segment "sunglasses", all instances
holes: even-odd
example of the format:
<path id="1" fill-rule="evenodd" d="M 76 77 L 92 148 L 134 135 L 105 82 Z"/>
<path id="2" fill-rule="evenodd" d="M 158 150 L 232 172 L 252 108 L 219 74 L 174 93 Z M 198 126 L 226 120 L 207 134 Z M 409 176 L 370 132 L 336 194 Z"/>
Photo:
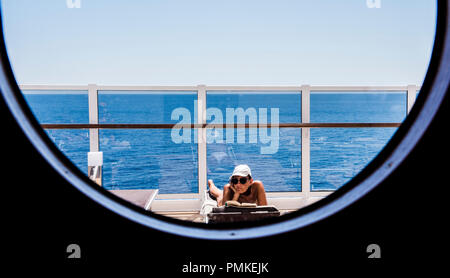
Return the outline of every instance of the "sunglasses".
<path id="1" fill-rule="evenodd" d="M 236 178 L 231 178 L 230 182 L 233 184 L 238 184 L 239 181 L 242 185 L 243 184 L 247 183 L 248 178 L 246 177 L 241 177 L 240 179 Z"/>

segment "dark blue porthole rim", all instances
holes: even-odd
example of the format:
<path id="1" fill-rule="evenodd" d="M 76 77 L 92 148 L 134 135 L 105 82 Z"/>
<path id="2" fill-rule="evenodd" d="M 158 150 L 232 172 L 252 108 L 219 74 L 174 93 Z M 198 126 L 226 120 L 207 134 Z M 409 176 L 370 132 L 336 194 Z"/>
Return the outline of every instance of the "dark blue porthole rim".
<path id="1" fill-rule="evenodd" d="M 194 223 L 178 220 L 148 212 L 117 197 L 95 184 L 70 161 L 50 140 L 33 115 L 18 86 L 13 74 L 7 53 L 3 35 L 3 26 L 0 19 L 0 26 L 2 34 L 0 38 L 0 56 L 1 60 L 0 79 L 0 88 L 4 99 L 12 115 L 29 140 L 42 157 L 70 184 L 97 203 L 130 220 L 159 231 L 192 238 L 215 240 L 232 240 L 265 237 L 296 230 L 315 223 L 336 213 L 364 196 L 381 183 L 403 163 L 407 155 L 413 150 L 432 122 L 437 112 L 443 104 L 444 98 L 448 90 L 450 75 L 450 43 L 448 13 L 449 0 L 437 1 L 437 16 L 436 33 L 432 56 L 426 76 L 419 95 L 413 107 L 408 116 L 381 152 L 358 174 L 350 181 L 328 197 L 295 212 L 273 219 L 258 222 L 238 223 L 225 225 Z"/>

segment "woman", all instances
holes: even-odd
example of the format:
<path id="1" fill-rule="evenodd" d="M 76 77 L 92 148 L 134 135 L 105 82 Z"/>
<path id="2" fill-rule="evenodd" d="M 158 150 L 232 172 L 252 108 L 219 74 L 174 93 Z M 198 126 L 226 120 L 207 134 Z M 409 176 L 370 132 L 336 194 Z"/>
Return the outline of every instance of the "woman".
<path id="1" fill-rule="evenodd" d="M 208 180 L 210 195 L 215 198 L 217 202 L 217 206 L 223 206 L 228 201 L 236 201 L 242 203 L 255 203 L 259 206 L 267 205 L 267 201 L 263 183 L 260 181 L 252 179 L 251 174 L 250 168 L 246 165 L 239 165 L 236 166 L 230 179 L 228 184 L 224 186 L 224 191 L 221 190 L 215 186 L 212 180 Z"/>

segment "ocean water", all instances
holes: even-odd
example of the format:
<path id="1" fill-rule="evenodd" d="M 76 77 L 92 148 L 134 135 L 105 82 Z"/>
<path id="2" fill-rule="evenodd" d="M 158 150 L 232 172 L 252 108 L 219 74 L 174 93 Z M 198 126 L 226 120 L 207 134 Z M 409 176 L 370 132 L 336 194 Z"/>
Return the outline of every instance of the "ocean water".
<path id="1" fill-rule="evenodd" d="M 111 130 L 103 129 L 99 131 L 100 141 L 100 150 L 104 153 L 103 184 L 106 189 L 130 189 L 159 188 L 161 193 L 198 193 L 198 166 L 197 135 L 195 130 L 185 129 L 179 130 L 163 129 Z M 207 133 L 207 175 L 220 189 L 226 184 L 235 165 L 244 163 L 250 166 L 254 178 L 263 181 L 268 192 L 301 190 L 301 130 L 297 128 L 263 129 L 210 129 Z M 395 132 L 397 128 L 312 128 L 310 134 L 310 146 L 311 190 L 335 190 L 344 184 L 358 173 L 379 153 Z M 195 122 L 197 92 L 158 94 L 120 94 L 103 91 L 99 93 L 99 123 L 162 123 Z M 310 122 L 402 122 L 406 115 L 406 94 L 379 93 L 358 93 L 311 93 Z M 269 122 L 276 121 L 276 114 L 280 123 L 301 122 L 301 94 L 255 94 L 218 92 L 207 94 L 208 122 L 229 122 L 232 116 L 229 110 L 239 108 L 253 112 L 256 120 Z M 87 91 L 74 94 L 33 93 L 24 95 L 39 123 L 89 123 Z M 87 154 L 89 150 L 89 130 L 45 130 L 55 144 L 81 171 L 87 173 Z"/>

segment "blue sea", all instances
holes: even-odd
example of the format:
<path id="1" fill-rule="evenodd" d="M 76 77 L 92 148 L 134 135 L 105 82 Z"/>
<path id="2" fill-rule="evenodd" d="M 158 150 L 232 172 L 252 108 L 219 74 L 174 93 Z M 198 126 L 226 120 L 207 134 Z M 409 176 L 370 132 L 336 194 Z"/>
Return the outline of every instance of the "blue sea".
<path id="1" fill-rule="evenodd" d="M 100 129 L 100 149 L 104 156 L 103 185 L 106 189 L 159 189 L 161 193 L 198 193 L 198 155 L 195 130 L 147 129 L 106 130 Z M 207 130 L 207 175 L 220 189 L 226 184 L 235 165 L 248 164 L 252 170 L 253 177 L 263 182 L 268 192 L 301 191 L 301 130 L 297 128 L 281 128 L 277 131 L 269 128 L 265 138 L 261 130 L 229 129 L 233 132 L 225 130 Z M 397 128 L 311 128 L 310 133 L 310 145 L 311 191 L 336 190 L 357 174 L 379 153 L 395 132 Z M 197 96 L 195 92 L 144 94 L 117 93 L 102 91 L 99 95 L 99 123 L 177 123 L 181 121 L 195 122 Z M 380 93 L 311 93 L 310 123 L 338 122 L 402 122 L 406 116 L 406 94 Z M 301 94 L 267 93 L 256 94 L 215 92 L 207 94 L 207 102 L 209 122 L 227 121 L 228 108 L 254 109 L 259 120 L 265 116 L 270 123 L 277 113 L 280 123 L 301 122 Z M 47 92 L 29 92 L 25 97 L 37 119 L 42 123 L 89 123 L 87 91 L 73 94 L 51 94 Z M 87 173 L 87 154 L 89 150 L 89 130 L 46 130 L 47 134 L 59 149 L 82 171 Z M 182 135 L 185 141 L 177 142 L 173 138 Z M 264 148 L 271 149 L 272 153 L 262 152 Z"/>

